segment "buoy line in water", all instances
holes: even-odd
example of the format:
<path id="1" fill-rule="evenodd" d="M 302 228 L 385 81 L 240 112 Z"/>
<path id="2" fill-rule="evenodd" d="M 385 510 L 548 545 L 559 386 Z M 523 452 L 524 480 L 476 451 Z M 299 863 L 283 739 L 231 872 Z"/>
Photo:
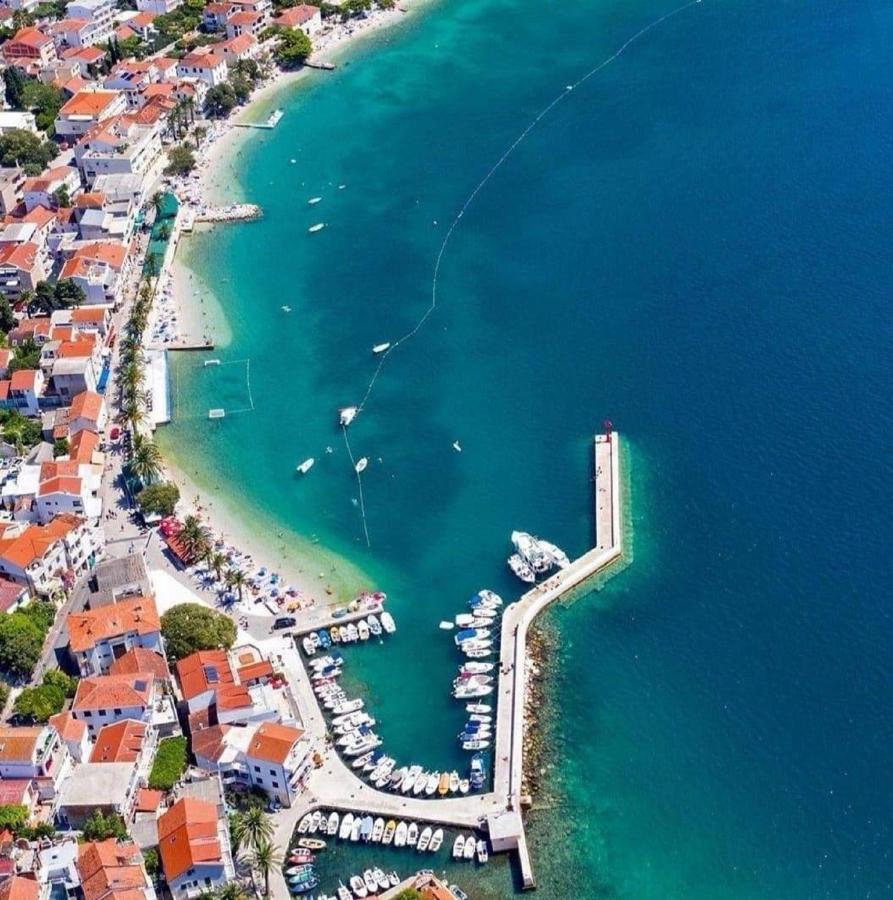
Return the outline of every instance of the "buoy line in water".
<path id="1" fill-rule="evenodd" d="M 413 328 L 400 338 L 392 342 L 390 347 L 382 353 L 361 401 L 357 407 L 357 415 L 362 412 L 366 405 L 387 359 L 393 352 L 417 334 L 437 307 L 438 280 L 443 259 L 453 234 L 465 213 L 489 181 L 533 130 L 542 119 L 579 87 L 619 58 L 633 44 L 648 33 L 679 14 L 703 2 L 700 0 L 690 0 L 686 3 L 653 20 L 630 37 L 612 54 L 604 59 L 574 82 L 569 84 L 546 105 L 538 113 L 508 147 L 469 194 L 450 224 L 436 255 L 432 277 L 431 302 Z M 362 491 L 361 473 L 356 472 L 360 493 L 360 510 L 367 546 L 371 546 Z M 347 426 L 342 426 L 346 446 L 352 465 L 354 460 L 347 434 Z"/>

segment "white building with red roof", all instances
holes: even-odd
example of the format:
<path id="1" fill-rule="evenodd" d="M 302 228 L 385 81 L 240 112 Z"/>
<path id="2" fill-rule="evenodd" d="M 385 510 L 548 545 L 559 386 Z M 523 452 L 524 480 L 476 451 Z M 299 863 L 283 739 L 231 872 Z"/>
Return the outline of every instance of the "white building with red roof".
<path id="1" fill-rule="evenodd" d="M 36 74 L 48 67 L 56 60 L 56 48 L 52 37 L 35 27 L 29 26 L 20 29 L 15 35 L 5 42 L 0 50 L 7 65 L 23 67 L 29 74 Z"/>
<path id="2" fill-rule="evenodd" d="M 59 191 L 64 189 L 72 198 L 80 188 L 80 178 L 77 168 L 72 166 L 59 166 L 44 170 L 40 175 L 29 178 L 23 184 L 23 198 L 26 209 L 29 212 L 40 206 L 53 210 L 58 206 L 56 196 Z"/>
<path id="3" fill-rule="evenodd" d="M 66 777 L 71 768 L 71 760 L 66 747 L 54 729 L 45 724 L 33 726 L 0 725 L 0 779 L 34 779 L 39 781 L 41 796 L 52 796 L 58 783 Z"/>
<path id="4" fill-rule="evenodd" d="M 81 90 L 62 106 L 55 121 L 56 136 L 64 140 L 76 140 L 97 125 L 125 112 L 127 108 L 127 100 L 121 91 L 95 90 Z"/>
<path id="5" fill-rule="evenodd" d="M 107 40 L 111 36 L 114 25 L 114 17 L 117 11 L 115 0 L 70 0 L 66 7 L 66 13 L 68 17 L 88 20 L 94 23 L 100 36 L 96 43 Z"/>
<path id="6" fill-rule="evenodd" d="M 282 9 L 274 19 L 274 24 L 282 27 L 300 30 L 310 37 L 314 36 L 322 27 L 320 7 L 304 4 Z"/>
<path id="7" fill-rule="evenodd" d="M 0 245 L 0 293 L 11 303 L 18 301 L 23 293 L 33 291 L 39 282 L 45 280 L 48 274 L 40 247 L 36 244 L 28 242 L 20 244 L 13 243 Z"/>
<path id="8" fill-rule="evenodd" d="M 133 842 L 110 839 L 100 842 L 80 844 L 76 866 L 84 900 L 156 900 L 157 896 L 153 883 L 147 873 L 141 851 Z"/>
<path id="9" fill-rule="evenodd" d="M 72 401 L 69 413 L 69 434 L 74 437 L 79 431 L 87 430 L 97 433 L 101 433 L 105 427 L 107 420 L 107 411 L 103 396 L 95 392 L 84 392 L 75 396 Z"/>
<path id="10" fill-rule="evenodd" d="M 211 48 L 207 47 L 202 47 L 194 50 L 181 59 L 177 66 L 177 75 L 181 78 L 198 80 L 204 82 L 209 86 L 216 86 L 227 80 L 228 72 L 226 61 Z"/>
<path id="11" fill-rule="evenodd" d="M 66 746 L 73 760 L 77 763 L 86 762 L 91 750 L 91 746 L 88 735 L 88 730 L 84 722 L 74 718 L 70 712 L 65 711 L 50 717 L 48 724 L 55 729 L 61 740 Z"/>
<path id="12" fill-rule="evenodd" d="M 214 52 L 231 67 L 241 60 L 252 59 L 258 55 L 261 49 L 258 40 L 253 34 L 245 33 L 214 45 Z"/>

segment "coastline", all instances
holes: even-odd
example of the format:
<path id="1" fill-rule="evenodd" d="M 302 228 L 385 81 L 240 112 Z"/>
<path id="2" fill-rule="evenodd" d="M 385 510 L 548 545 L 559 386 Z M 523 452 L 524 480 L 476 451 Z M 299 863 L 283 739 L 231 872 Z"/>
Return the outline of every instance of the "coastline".
<path id="1" fill-rule="evenodd" d="M 371 588 L 368 577 L 350 561 L 295 532 L 285 531 L 281 524 L 253 509 L 249 515 L 233 494 L 224 494 L 207 483 L 214 473 L 187 472 L 185 459 L 161 439 L 166 474 L 181 487 L 181 503 L 192 513 L 198 514 L 214 534 L 250 556 L 255 563 L 278 573 L 285 583 L 294 587 L 317 607 L 350 601 L 360 591 Z M 308 77 L 314 70 L 305 66 L 296 72 L 280 72 L 260 87 L 231 120 L 215 123 L 196 155 L 197 167 L 188 178 L 174 181 L 171 189 L 182 199 L 217 205 L 245 202 L 238 177 L 237 160 L 250 139 L 262 132 L 235 123 L 263 121 L 277 106 L 283 94 Z M 189 247 L 181 244 L 189 236 L 180 236 L 173 254 L 159 278 L 155 304 L 164 305 L 177 317 L 176 339 L 183 342 L 207 340 L 225 348 L 232 336 L 225 314 L 205 275 L 191 266 Z M 328 62 L 363 39 L 403 20 L 424 4 L 416 1 L 409 6 L 375 11 L 362 21 L 336 24 L 317 44 L 312 58 L 315 63 Z M 196 225 L 196 232 L 227 225 Z"/>

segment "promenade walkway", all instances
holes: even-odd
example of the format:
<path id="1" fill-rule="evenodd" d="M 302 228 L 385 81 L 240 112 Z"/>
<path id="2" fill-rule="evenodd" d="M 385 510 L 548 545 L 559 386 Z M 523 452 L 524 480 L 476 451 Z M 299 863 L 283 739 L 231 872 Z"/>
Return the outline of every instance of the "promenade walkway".
<path id="1" fill-rule="evenodd" d="M 527 632 L 539 613 L 621 557 L 623 551 L 622 542 L 619 442 L 616 434 L 596 436 L 594 446 L 595 524 L 595 547 L 555 575 L 535 587 L 505 609 L 502 620 L 492 792 L 461 797 L 429 799 L 382 792 L 366 784 L 332 749 L 325 752 L 325 763 L 311 774 L 306 788 L 291 809 L 281 812 L 276 835 L 283 848 L 291 837 L 291 830 L 304 814 L 318 808 L 357 812 L 385 818 L 408 819 L 464 829 L 487 830 L 494 852 L 517 850 L 525 888 L 535 887 L 521 814 L 522 806 L 524 711 Z M 327 724 L 303 664 L 285 666 L 292 693 L 297 703 L 305 729 L 320 747 L 325 746 Z M 285 900 L 289 894 L 279 871 L 271 879 L 271 893 L 275 900 Z"/>

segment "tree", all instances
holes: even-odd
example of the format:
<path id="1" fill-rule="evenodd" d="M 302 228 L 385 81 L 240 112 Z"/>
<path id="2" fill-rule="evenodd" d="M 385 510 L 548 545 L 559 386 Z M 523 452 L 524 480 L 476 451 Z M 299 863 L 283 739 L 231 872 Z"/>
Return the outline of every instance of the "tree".
<path id="1" fill-rule="evenodd" d="M 185 144 L 181 144 L 171 148 L 168 154 L 168 165 L 165 169 L 165 174 L 170 175 L 184 175 L 189 173 L 194 168 L 196 163 L 194 154 L 191 148 Z"/>
<path id="2" fill-rule="evenodd" d="M 264 838 L 256 842 L 251 858 L 252 865 L 256 871 L 260 872 L 264 880 L 264 895 L 269 896 L 269 878 L 270 872 L 282 863 L 282 856 L 268 838 Z"/>
<path id="3" fill-rule="evenodd" d="M 225 579 L 227 587 L 236 589 L 241 602 L 243 596 L 243 591 L 246 580 L 245 576 L 241 570 L 235 569 L 231 569 L 227 571 Z"/>
<path id="4" fill-rule="evenodd" d="M 280 66 L 286 69 L 296 68 L 303 64 L 312 52 L 312 45 L 308 36 L 298 29 L 282 29 L 278 36 L 278 41 L 273 54 L 276 61 Z"/>
<path id="5" fill-rule="evenodd" d="M 0 806 L 0 830 L 9 830 L 15 834 L 27 821 L 29 817 L 28 809 L 22 805 L 14 805 L 10 804 Z"/>
<path id="6" fill-rule="evenodd" d="M 52 196 L 58 208 L 71 208 L 71 200 L 67 186 L 64 184 L 54 192 Z"/>
<path id="7" fill-rule="evenodd" d="M 195 603 L 178 604 L 166 612 L 161 618 L 161 627 L 169 659 L 175 662 L 199 650 L 228 649 L 232 647 L 236 637 L 236 626 L 227 616 Z"/>
<path id="8" fill-rule="evenodd" d="M 27 304 L 28 315 L 33 315 L 39 312 L 45 315 L 50 315 L 56 310 L 69 308 L 83 303 L 86 298 L 84 290 L 70 279 L 63 279 L 55 284 L 45 281 L 38 283 Z"/>
<path id="9" fill-rule="evenodd" d="M 225 555 L 218 552 L 210 554 L 207 559 L 209 569 L 214 572 L 216 579 L 219 580 L 224 566 L 225 566 L 227 559 Z"/>
<path id="10" fill-rule="evenodd" d="M 252 87 L 252 83 L 246 76 L 236 71 L 230 75 L 228 82 L 238 103 L 243 104 L 250 98 Z"/>
<path id="11" fill-rule="evenodd" d="M 45 632 L 20 611 L 0 617 L 0 669 L 14 676 L 29 676 L 40 657 Z"/>
<path id="12" fill-rule="evenodd" d="M 7 167 L 21 166 L 28 175 L 37 175 L 44 170 L 55 156 L 57 151 L 50 143 L 34 133 L 20 129 L 12 129 L 0 136 L 0 165 Z"/>
<path id="13" fill-rule="evenodd" d="M 231 819 L 230 826 L 231 835 L 235 852 L 240 849 L 255 850 L 271 840 L 274 832 L 273 825 L 261 806 L 252 806 L 244 811 L 235 813 Z"/>
<path id="14" fill-rule="evenodd" d="M 0 331 L 6 334 L 17 326 L 17 321 L 14 315 L 11 307 L 8 301 L 5 297 L 0 297 Z"/>
<path id="15" fill-rule="evenodd" d="M 86 295 L 83 289 L 71 279 L 62 279 L 56 282 L 54 290 L 57 309 L 71 308 L 83 304 L 86 299 Z"/>
<path id="16" fill-rule="evenodd" d="M 65 692 L 59 687 L 45 682 L 37 687 L 23 689 L 16 698 L 13 709 L 15 716 L 30 723 L 46 723 L 50 717 L 62 711 L 65 704 Z"/>
<path id="17" fill-rule="evenodd" d="M 134 441 L 133 454 L 129 464 L 130 472 L 144 484 L 147 485 L 159 479 L 163 471 L 161 452 L 153 441 L 139 437 Z"/>
<path id="18" fill-rule="evenodd" d="M 34 369 L 38 368 L 40 360 L 41 349 L 33 340 L 29 338 L 14 349 L 14 356 L 8 366 L 8 372 L 10 373 L 24 369 Z"/>
<path id="19" fill-rule="evenodd" d="M 64 103 L 65 97 L 61 90 L 52 84 L 45 83 L 35 79 L 29 79 L 24 87 L 23 94 L 24 106 L 34 112 L 37 127 L 51 136 L 54 132 L 54 123 L 59 111 Z"/>
<path id="20" fill-rule="evenodd" d="M 154 879 L 160 871 L 160 862 L 157 848 L 151 847 L 143 850 L 143 859 L 146 870 L 150 877 Z"/>
<path id="21" fill-rule="evenodd" d="M 179 781 L 187 767 L 187 739 L 181 736 L 164 739 L 159 744 L 149 777 L 148 786 L 152 789 L 168 791 Z"/>
<path id="22" fill-rule="evenodd" d="M 111 813 L 107 816 L 103 814 L 101 810 L 96 810 L 84 824 L 82 831 L 85 841 L 96 842 L 112 838 L 125 841 L 128 837 L 128 833 L 123 819 L 118 815 Z"/>
<path id="23" fill-rule="evenodd" d="M 213 894 L 213 900 L 249 900 L 249 896 L 244 887 L 237 882 L 230 882 Z"/>
<path id="24" fill-rule="evenodd" d="M 24 95 L 24 89 L 26 80 L 21 69 L 16 66 L 12 66 L 4 70 L 3 75 L 6 102 L 11 109 L 18 110 L 23 109 Z"/>
<path id="25" fill-rule="evenodd" d="M 140 491 L 136 499 L 143 512 L 165 516 L 172 515 L 180 496 L 179 488 L 172 482 L 162 482 L 152 484 Z"/>
<path id="26" fill-rule="evenodd" d="M 413 888 L 406 888 L 399 893 L 393 900 L 420 900 L 423 896 L 419 891 Z"/>
<path id="27" fill-rule="evenodd" d="M 78 679 L 68 675 L 64 672 L 58 669 L 50 669 L 43 675 L 43 684 L 54 686 L 62 690 L 65 697 L 70 699 L 74 697 L 77 689 Z"/>
<path id="28" fill-rule="evenodd" d="M 222 117 L 226 115 L 236 106 L 238 101 L 235 90 L 231 84 L 227 82 L 212 86 L 206 93 L 204 107 L 207 114 L 212 117 Z"/>
<path id="29" fill-rule="evenodd" d="M 210 536 L 208 530 L 195 515 L 189 515 L 184 519 L 183 527 L 176 537 L 185 555 L 193 561 L 200 559 L 207 553 L 210 545 Z"/>

